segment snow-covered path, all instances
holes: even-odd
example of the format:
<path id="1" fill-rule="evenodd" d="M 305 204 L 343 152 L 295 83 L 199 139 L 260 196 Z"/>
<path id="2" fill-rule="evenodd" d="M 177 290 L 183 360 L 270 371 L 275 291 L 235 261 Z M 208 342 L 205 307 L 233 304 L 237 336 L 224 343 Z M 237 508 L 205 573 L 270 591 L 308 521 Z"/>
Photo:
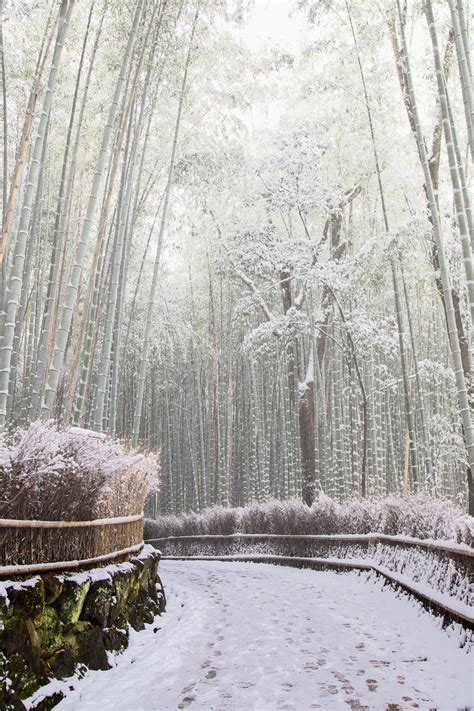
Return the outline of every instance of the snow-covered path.
<path id="1" fill-rule="evenodd" d="M 385 709 L 436 708 L 441 710 L 464 708 L 474 703 L 473 658 L 457 647 L 456 641 L 437 628 L 435 621 L 410 602 L 351 573 L 345 575 L 248 563 L 192 562 L 161 562 L 160 569 L 168 599 L 168 611 L 158 622 L 159 631 L 134 634 L 131 647 L 117 661 L 117 666 L 106 672 L 89 672 L 82 680 L 73 682 L 74 689 L 57 708 L 81 711 L 98 710 L 168 711 L 190 707 L 190 711 L 274 711 L 282 709 Z"/>

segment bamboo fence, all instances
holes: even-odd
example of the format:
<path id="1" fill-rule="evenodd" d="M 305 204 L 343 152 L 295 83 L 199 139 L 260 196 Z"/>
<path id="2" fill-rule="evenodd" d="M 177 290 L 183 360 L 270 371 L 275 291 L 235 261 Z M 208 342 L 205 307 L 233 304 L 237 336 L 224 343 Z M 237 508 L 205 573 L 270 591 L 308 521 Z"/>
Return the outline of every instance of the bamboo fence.
<path id="1" fill-rule="evenodd" d="M 138 551 L 143 542 L 143 513 L 137 515 L 81 521 L 50 521 L 7 519 L 0 519 L 0 576 L 13 573 L 32 572 L 46 566 L 50 569 L 56 568 L 79 567 L 113 559 L 126 559 L 129 555 Z"/>

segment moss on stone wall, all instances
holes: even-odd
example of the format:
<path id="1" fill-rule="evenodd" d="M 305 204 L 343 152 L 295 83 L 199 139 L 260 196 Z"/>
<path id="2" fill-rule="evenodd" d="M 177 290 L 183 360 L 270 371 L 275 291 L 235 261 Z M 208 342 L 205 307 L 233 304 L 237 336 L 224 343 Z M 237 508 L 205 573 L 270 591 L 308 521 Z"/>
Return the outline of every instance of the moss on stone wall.
<path id="1" fill-rule="evenodd" d="M 0 596 L 0 709 L 24 709 L 21 699 L 28 697 L 52 678 L 63 678 L 71 675 L 80 663 L 93 669 L 109 669 L 107 651 L 119 652 L 127 646 L 129 625 L 138 631 L 165 609 L 164 592 L 157 572 L 160 553 L 147 546 L 140 555 L 126 563 L 66 576 L 44 575 L 25 581 L 3 583 L 4 594 Z M 52 698 L 40 708 L 52 708 L 55 702 Z"/>

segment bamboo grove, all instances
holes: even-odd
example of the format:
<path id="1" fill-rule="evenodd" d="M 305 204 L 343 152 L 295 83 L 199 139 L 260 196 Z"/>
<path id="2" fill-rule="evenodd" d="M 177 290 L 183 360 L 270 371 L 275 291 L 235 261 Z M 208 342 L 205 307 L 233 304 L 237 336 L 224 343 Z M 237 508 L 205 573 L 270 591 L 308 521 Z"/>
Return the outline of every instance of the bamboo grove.
<path id="1" fill-rule="evenodd" d="M 251 6 L 217 0 L 56 0 L 37 4 L 29 0 L 2 0 L 0 14 L 2 189 L 0 375 L 0 427 L 8 434 L 40 418 L 102 431 L 161 455 L 161 511 L 200 510 L 212 504 L 239 505 L 255 500 L 301 498 L 310 505 L 319 490 L 339 499 L 422 490 L 459 501 L 474 512 L 471 470 L 474 464 L 472 341 L 474 310 L 472 176 L 474 107 L 468 7 L 464 0 L 355 2 L 294 2 L 291 23 L 299 31 L 297 47 L 271 41 L 255 46 L 246 29 Z"/>

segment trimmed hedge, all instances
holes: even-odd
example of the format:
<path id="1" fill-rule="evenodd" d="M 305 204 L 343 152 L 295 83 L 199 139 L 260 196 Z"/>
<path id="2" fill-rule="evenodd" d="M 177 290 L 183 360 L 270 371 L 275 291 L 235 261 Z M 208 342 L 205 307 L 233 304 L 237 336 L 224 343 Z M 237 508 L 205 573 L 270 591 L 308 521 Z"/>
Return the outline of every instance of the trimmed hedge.
<path id="1" fill-rule="evenodd" d="M 417 495 L 367 499 L 353 499 L 339 503 L 322 494 L 310 508 L 298 500 L 256 502 L 241 508 L 212 507 L 200 513 L 187 513 L 160 517 L 156 520 L 147 519 L 145 523 L 145 539 L 190 535 L 227 535 L 235 533 L 312 534 L 346 534 L 383 533 L 389 535 L 405 535 L 423 539 L 446 540 L 474 546 L 474 519 L 447 500 L 431 498 L 424 494 Z"/>

